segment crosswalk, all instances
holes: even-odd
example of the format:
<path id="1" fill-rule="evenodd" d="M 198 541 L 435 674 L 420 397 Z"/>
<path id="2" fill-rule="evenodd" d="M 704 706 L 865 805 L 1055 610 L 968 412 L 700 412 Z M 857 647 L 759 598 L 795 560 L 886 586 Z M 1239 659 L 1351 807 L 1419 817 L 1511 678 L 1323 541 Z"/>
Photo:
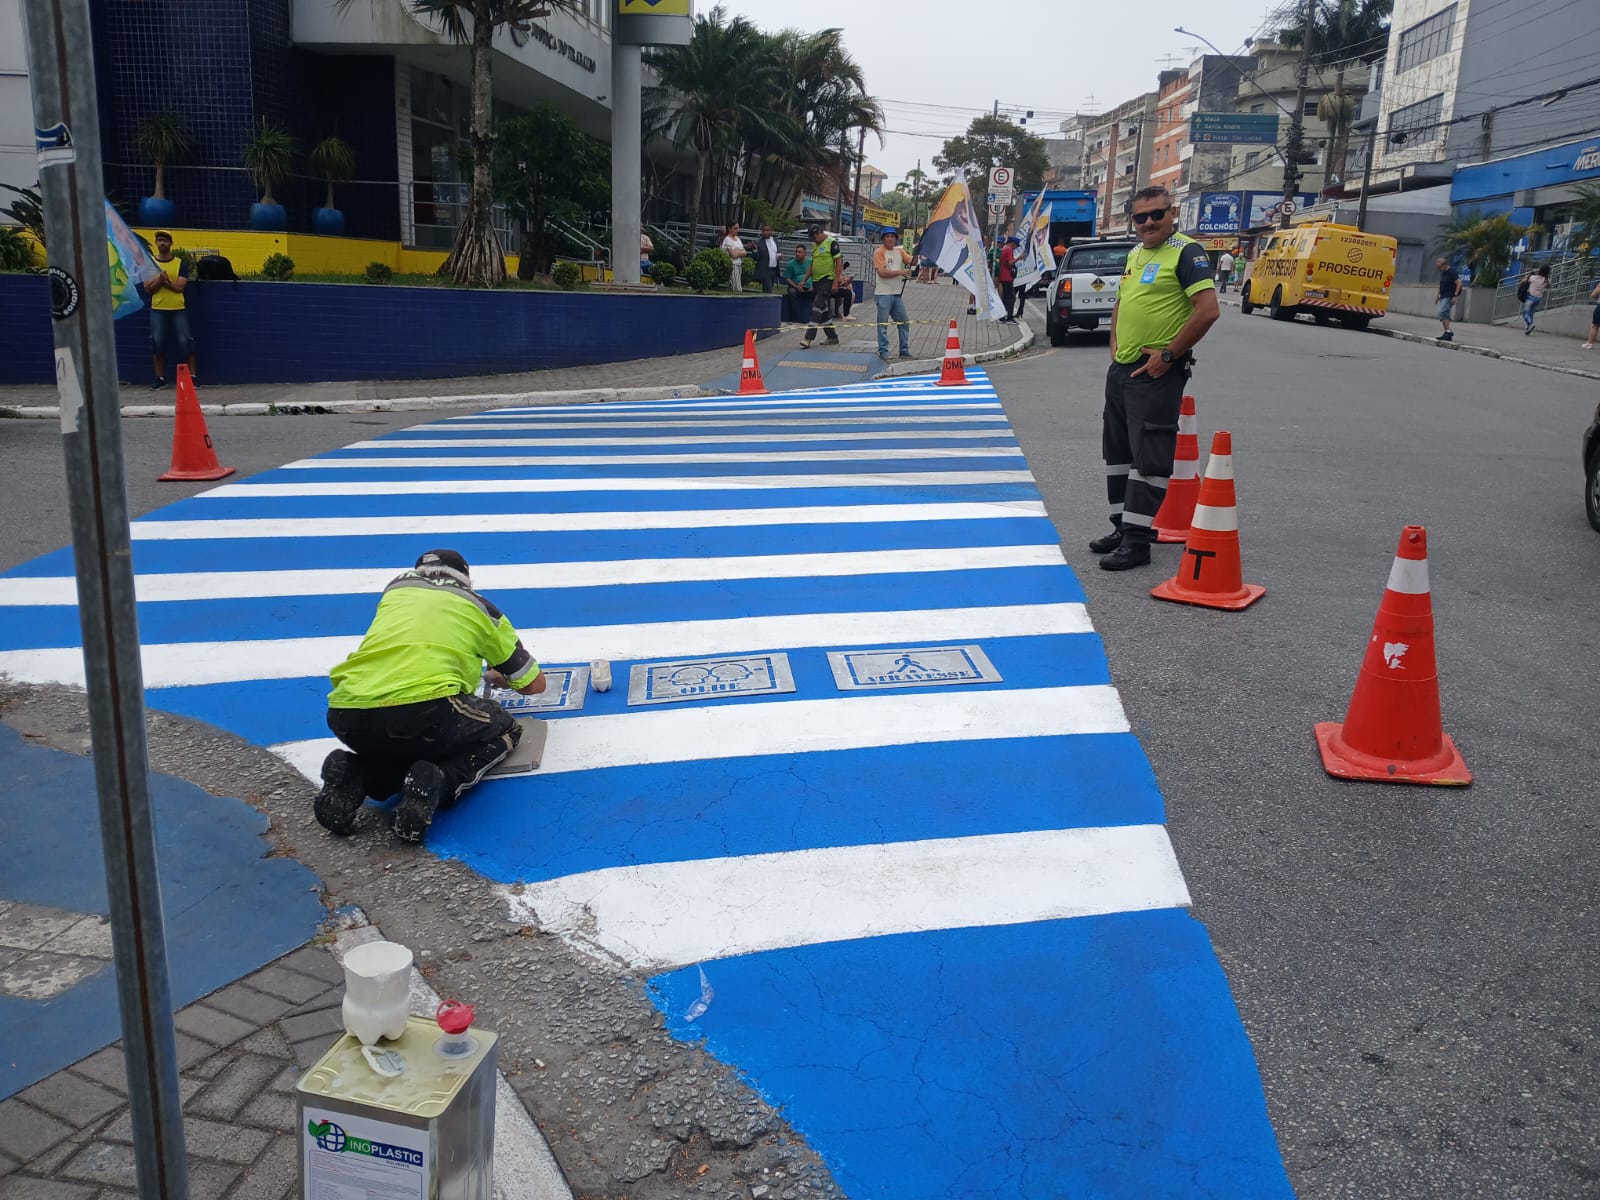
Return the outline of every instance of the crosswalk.
<path id="1" fill-rule="evenodd" d="M 135 523 L 134 545 L 145 680 L 152 706 L 213 722 L 265 746 L 312 777 L 332 742 L 323 723 L 327 670 L 359 640 L 381 586 L 425 549 L 451 545 L 548 666 L 613 659 L 618 685 L 552 720 L 546 759 L 537 776 L 486 783 L 436 821 L 428 845 L 501 884 L 508 909 L 602 960 L 646 977 L 673 1030 L 734 1064 L 808 1136 L 852 1197 L 1290 1196 L 1247 1041 L 1168 838 L 1158 788 L 1109 678 L 1102 646 L 993 386 L 980 369 L 959 389 L 915 378 L 770 396 L 501 410 L 423 424 L 212 490 Z M 0 672 L 28 681 L 83 685 L 69 557 L 61 551 L 0 577 Z M 653 706 L 628 704 L 628 669 L 666 659 L 785 653 L 793 692 Z M 978 644 L 1001 678 L 980 683 L 840 691 L 829 652 Z M 690 1021 L 703 970 L 716 999 Z"/>

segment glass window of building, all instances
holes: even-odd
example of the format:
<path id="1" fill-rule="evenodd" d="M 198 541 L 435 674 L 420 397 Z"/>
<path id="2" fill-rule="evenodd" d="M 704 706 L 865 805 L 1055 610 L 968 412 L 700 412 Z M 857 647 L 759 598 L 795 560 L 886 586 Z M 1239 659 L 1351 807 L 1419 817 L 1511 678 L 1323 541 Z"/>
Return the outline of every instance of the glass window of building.
<path id="1" fill-rule="evenodd" d="M 1400 35 L 1396 71 L 1402 73 L 1444 54 L 1450 49 L 1457 10 L 1457 5 L 1452 5 L 1403 31 Z"/>
<path id="2" fill-rule="evenodd" d="M 1429 143 L 1437 139 L 1441 132 L 1440 122 L 1442 115 L 1443 95 L 1439 94 L 1414 104 L 1393 110 L 1390 116 L 1389 138 L 1392 144 L 1412 146 Z"/>

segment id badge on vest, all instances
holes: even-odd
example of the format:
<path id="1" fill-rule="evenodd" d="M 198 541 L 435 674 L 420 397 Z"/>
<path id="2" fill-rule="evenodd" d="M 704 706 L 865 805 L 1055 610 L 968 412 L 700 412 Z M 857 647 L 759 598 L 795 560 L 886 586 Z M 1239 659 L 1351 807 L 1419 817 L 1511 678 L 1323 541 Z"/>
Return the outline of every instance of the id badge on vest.
<path id="1" fill-rule="evenodd" d="M 1154 282 L 1157 277 L 1160 266 L 1159 262 L 1152 261 L 1146 265 L 1140 278 L 1140 283 L 1144 285 L 1148 285 Z"/>

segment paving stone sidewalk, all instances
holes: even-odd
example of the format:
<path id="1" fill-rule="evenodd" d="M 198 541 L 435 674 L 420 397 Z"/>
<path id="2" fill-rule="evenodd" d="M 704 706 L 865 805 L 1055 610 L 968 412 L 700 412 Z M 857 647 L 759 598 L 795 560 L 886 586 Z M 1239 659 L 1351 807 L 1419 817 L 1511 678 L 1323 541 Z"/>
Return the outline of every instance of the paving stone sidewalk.
<path id="1" fill-rule="evenodd" d="M 312 943 L 179 1011 L 174 1017 L 192 1200 L 282 1200 L 297 1188 L 297 1145 L 293 1085 L 341 1033 L 342 970 L 325 948 Z M 126 1077 L 118 1042 L 0 1103 L 0 1200 L 113 1200 L 137 1195 Z"/>

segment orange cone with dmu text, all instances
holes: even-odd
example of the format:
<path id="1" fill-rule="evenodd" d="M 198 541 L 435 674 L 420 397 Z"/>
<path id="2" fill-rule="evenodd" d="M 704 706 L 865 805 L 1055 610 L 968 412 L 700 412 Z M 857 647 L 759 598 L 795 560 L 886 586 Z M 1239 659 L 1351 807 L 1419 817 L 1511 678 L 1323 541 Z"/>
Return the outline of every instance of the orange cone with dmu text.
<path id="1" fill-rule="evenodd" d="M 744 345 L 738 395 L 765 395 L 769 392 L 765 387 L 756 351 L 754 330 L 747 330 Z"/>
<path id="2" fill-rule="evenodd" d="M 1236 611 L 1247 607 L 1266 594 L 1263 586 L 1243 583 L 1230 432 L 1218 431 L 1214 436 L 1212 449 L 1192 517 L 1180 565 L 1174 577 L 1151 590 L 1152 597 L 1204 607 Z"/>
<path id="3" fill-rule="evenodd" d="M 220 479 L 232 474 L 235 468 L 220 465 L 200 407 L 187 364 L 177 366 L 177 393 L 172 457 L 169 470 L 158 477 L 158 481 L 206 481 Z"/>
<path id="4" fill-rule="evenodd" d="M 1346 779 L 1466 786 L 1472 778 L 1452 740 L 1442 730 L 1425 528 L 1405 526 L 1344 723 L 1318 723 L 1314 729 L 1325 768 L 1329 774 Z"/>
<path id="5" fill-rule="evenodd" d="M 947 339 L 947 345 L 942 362 L 939 386 L 964 386 L 969 384 L 964 372 L 964 361 L 960 344 L 956 319 L 951 319 Z"/>

